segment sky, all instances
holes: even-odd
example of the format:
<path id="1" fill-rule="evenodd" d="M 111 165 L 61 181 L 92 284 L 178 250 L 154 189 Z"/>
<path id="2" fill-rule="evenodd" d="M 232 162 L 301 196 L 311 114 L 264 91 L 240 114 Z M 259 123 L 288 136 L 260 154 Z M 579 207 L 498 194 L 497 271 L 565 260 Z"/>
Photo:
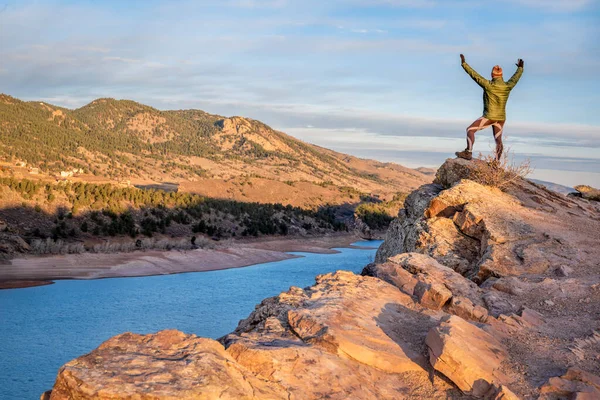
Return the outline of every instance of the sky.
<path id="1" fill-rule="evenodd" d="M 528 157 L 535 168 L 532 177 L 568 185 L 589 184 L 600 188 L 600 0 L 497 0 L 493 2 L 474 0 L 339 0 L 73 1 L 0 0 L 0 91 L 25 100 L 40 100 L 74 109 L 101 97 L 130 99 L 162 109 L 196 108 L 226 116 L 239 115 L 256 119 L 306 141 L 362 157 L 395 162 L 411 167 L 435 167 L 465 147 L 465 127 L 482 115 L 482 91 L 461 69 L 459 54 L 463 52 L 469 64 L 487 78 L 495 64 L 502 65 L 507 80 L 515 70 L 518 57 L 525 60 L 525 70 L 508 103 L 504 138 L 517 163 Z M 493 150 L 492 134 L 490 129 L 477 132 L 474 153 Z"/>

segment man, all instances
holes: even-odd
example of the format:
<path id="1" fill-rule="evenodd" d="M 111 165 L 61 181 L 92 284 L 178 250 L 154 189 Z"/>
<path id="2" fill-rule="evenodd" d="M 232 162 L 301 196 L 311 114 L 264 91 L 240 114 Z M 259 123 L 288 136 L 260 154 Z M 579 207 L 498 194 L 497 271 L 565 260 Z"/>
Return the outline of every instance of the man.
<path id="1" fill-rule="evenodd" d="M 517 70 L 511 78 L 506 82 L 503 79 L 503 75 L 502 68 L 497 65 L 492 68 L 492 80 L 486 80 L 466 63 L 464 55 L 460 54 L 462 66 L 467 73 L 477 84 L 483 88 L 483 99 L 484 107 L 483 116 L 472 123 L 466 130 L 467 136 L 467 147 L 464 151 L 456 152 L 456 156 L 468 160 L 472 160 L 472 151 L 475 140 L 475 132 L 488 127 L 492 126 L 494 136 L 496 144 L 495 160 L 499 161 L 503 153 L 502 134 L 506 118 L 505 108 L 511 91 L 515 86 L 519 80 L 523 72 L 524 61 L 520 58 L 517 63 Z"/>

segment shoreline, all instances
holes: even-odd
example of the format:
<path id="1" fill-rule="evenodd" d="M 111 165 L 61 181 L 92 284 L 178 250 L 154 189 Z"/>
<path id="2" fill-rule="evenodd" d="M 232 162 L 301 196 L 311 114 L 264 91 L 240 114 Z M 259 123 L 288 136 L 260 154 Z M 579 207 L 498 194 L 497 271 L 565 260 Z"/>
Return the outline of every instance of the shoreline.
<path id="1" fill-rule="evenodd" d="M 234 241 L 226 246 L 209 249 L 199 249 L 183 251 L 173 250 L 169 251 L 151 250 L 127 253 L 118 253 L 102 254 L 92 253 L 40 256 L 29 256 L 13 259 L 0 267 L 0 290 L 32 287 L 52 284 L 54 280 L 81 279 L 93 279 L 163 275 L 192 272 L 202 272 L 243 267 L 301 257 L 289 252 L 298 252 L 328 254 L 339 253 L 333 248 L 365 248 L 360 246 L 351 246 L 353 242 L 364 240 L 353 234 L 327 235 L 317 237 L 273 237 Z"/>

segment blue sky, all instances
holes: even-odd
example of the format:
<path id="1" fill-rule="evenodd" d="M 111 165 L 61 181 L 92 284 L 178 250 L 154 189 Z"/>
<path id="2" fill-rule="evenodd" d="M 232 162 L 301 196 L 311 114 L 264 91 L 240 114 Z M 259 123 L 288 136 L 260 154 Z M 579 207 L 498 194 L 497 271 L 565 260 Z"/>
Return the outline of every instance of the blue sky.
<path id="1" fill-rule="evenodd" d="M 525 59 L 525 74 L 510 97 L 505 141 L 518 159 L 528 157 L 534 162 L 536 178 L 572 185 L 580 182 L 600 186 L 600 0 L 497 0 L 493 2 L 468 0 L 343 0 L 75 1 L 0 1 L 0 91 L 27 100 L 42 100 L 73 108 L 99 97 L 128 98 L 163 109 L 197 108 L 224 115 L 241 115 L 254 118 L 302 139 L 348 153 L 415 166 L 436 166 L 464 146 L 464 128 L 482 113 L 481 89 L 462 71 L 458 54 L 465 53 L 468 62 L 486 77 L 495 63 L 504 67 L 506 80 L 514 71 L 517 58 Z M 474 151 L 490 151 L 492 144 L 490 131 L 480 131 Z"/>

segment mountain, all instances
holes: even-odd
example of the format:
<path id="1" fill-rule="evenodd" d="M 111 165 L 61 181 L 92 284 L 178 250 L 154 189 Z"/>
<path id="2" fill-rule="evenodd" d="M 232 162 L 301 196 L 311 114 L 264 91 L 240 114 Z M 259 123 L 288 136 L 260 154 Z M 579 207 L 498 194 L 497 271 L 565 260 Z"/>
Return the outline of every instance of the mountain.
<path id="1" fill-rule="evenodd" d="M 39 178 L 51 179 L 62 174 L 72 180 L 101 183 L 118 182 L 148 187 L 176 188 L 180 191 L 227 199 L 278 203 L 312 207 L 328 203 L 355 203 L 367 195 L 389 200 L 399 192 L 407 192 L 432 180 L 430 175 L 395 164 L 361 159 L 303 142 L 253 119 L 214 115 L 198 110 L 162 111 L 130 100 L 98 99 L 78 109 L 72 110 L 41 102 L 27 102 L 2 94 L 0 98 L 0 158 L 16 177 L 39 172 Z"/>

